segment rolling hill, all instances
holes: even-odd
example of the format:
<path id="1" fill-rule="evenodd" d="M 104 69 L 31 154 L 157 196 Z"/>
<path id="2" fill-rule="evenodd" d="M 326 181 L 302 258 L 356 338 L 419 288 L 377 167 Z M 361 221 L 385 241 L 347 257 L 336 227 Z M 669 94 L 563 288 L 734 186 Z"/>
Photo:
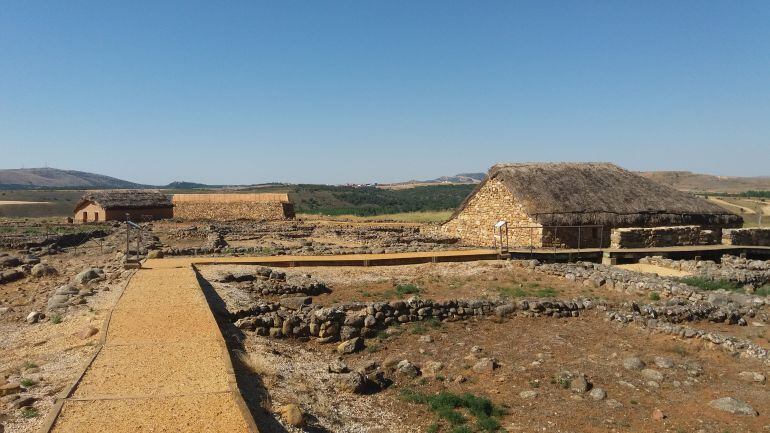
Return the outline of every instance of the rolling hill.
<path id="1" fill-rule="evenodd" d="M 726 193 L 730 194 L 739 193 L 752 190 L 757 191 L 770 191 L 770 176 L 754 177 L 743 177 L 721 176 L 694 173 L 687 171 L 651 171 L 647 172 L 639 172 L 640 175 L 662 184 L 667 185 L 679 190 L 694 192 L 713 193 Z"/>
<path id="2" fill-rule="evenodd" d="M 0 189 L 66 189 L 70 188 L 77 189 L 118 189 L 143 188 L 147 186 L 103 175 L 72 170 L 64 170 L 53 168 L 25 168 L 23 169 L 0 169 Z"/>

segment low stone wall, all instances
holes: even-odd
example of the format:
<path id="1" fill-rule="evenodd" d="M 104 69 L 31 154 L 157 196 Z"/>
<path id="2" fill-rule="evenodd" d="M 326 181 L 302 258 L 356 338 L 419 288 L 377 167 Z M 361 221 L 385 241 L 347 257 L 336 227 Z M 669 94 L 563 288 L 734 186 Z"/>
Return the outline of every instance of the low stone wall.
<path id="1" fill-rule="evenodd" d="M 728 245 L 739 245 L 762 246 L 770 246 L 770 228 L 741 228 L 739 229 L 724 229 L 722 235 L 722 243 Z"/>
<path id="2" fill-rule="evenodd" d="M 236 220 L 240 219 L 263 220 L 282 220 L 294 218 L 294 208 L 292 203 L 273 202 L 241 202 L 219 203 L 189 202 L 175 202 L 174 217 L 187 220 Z"/>
<path id="3" fill-rule="evenodd" d="M 635 228 L 620 228 L 612 230 L 611 237 L 611 248 L 637 248 L 660 247 L 706 245 L 711 245 L 718 244 L 720 241 L 713 230 L 705 230 L 698 226 L 672 226 L 668 227 Z"/>
<path id="4" fill-rule="evenodd" d="M 232 312 L 232 318 L 238 328 L 273 337 L 317 338 L 323 343 L 348 340 L 359 337 L 374 337 L 379 329 L 403 323 L 435 320 L 444 321 L 454 321 L 493 315 L 504 317 L 513 315 L 567 317 L 577 317 L 581 310 L 593 308 L 591 300 L 522 300 L 514 302 L 483 300 L 454 300 L 440 301 L 413 299 L 401 301 L 366 303 L 351 303 L 326 307 L 309 304 L 310 298 L 285 298 L 278 302 L 267 302 L 244 311 Z"/>

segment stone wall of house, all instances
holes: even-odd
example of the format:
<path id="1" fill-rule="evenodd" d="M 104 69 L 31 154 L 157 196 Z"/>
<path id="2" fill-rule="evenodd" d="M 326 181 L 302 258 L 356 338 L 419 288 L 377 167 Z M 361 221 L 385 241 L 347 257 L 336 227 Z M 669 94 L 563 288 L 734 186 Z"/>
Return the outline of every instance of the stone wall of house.
<path id="1" fill-rule="evenodd" d="M 724 229 L 722 236 L 722 243 L 728 245 L 740 245 L 763 246 L 770 246 L 770 228 L 741 228 L 739 229 Z"/>
<path id="2" fill-rule="evenodd" d="M 462 244 L 483 247 L 494 247 L 494 224 L 502 220 L 507 221 L 509 229 L 509 241 L 511 248 L 533 245 L 535 247 L 542 247 L 543 228 L 526 213 L 522 204 L 518 202 L 504 185 L 499 180 L 491 180 L 484 185 L 470 200 L 465 208 L 456 217 L 442 225 L 440 231 L 443 235 L 459 238 Z M 536 226 L 534 229 L 523 228 L 522 227 Z"/>
<path id="3" fill-rule="evenodd" d="M 613 229 L 611 233 L 611 242 L 610 246 L 613 248 L 637 248 L 683 246 L 706 245 L 719 244 L 719 238 L 714 230 L 704 229 L 699 226 L 670 226 L 668 227 L 659 227 L 641 228 L 637 227 Z"/>
<path id="4" fill-rule="evenodd" d="M 272 202 L 240 202 L 218 203 L 194 202 L 175 202 L 174 217 L 189 220 L 217 220 L 221 221 L 245 219 L 256 220 L 282 220 L 294 218 L 294 208 L 292 203 Z"/>
<path id="5" fill-rule="evenodd" d="M 543 228 L 543 248 L 598 248 L 610 245 L 611 231 L 609 227 L 592 226 L 574 227 L 559 227 L 553 226 Z"/>

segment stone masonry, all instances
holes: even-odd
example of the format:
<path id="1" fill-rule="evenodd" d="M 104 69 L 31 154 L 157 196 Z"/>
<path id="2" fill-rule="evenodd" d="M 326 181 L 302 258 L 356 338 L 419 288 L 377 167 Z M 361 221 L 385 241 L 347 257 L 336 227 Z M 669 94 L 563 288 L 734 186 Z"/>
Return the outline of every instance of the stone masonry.
<path id="1" fill-rule="evenodd" d="M 509 229 L 509 240 L 511 247 L 520 246 L 531 246 L 538 248 L 542 246 L 543 231 L 542 226 L 529 216 L 522 206 L 499 180 L 491 180 L 484 185 L 470 200 L 466 207 L 454 218 L 443 225 L 440 230 L 444 235 L 459 238 L 463 244 L 482 247 L 494 247 L 494 224 L 501 220 L 507 221 Z M 537 227 L 532 229 L 515 228 L 518 227 Z"/>
<path id="2" fill-rule="evenodd" d="M 700 226 L 673 226 L 671 227 L 661 227 L 641 228 L 637 227 L 629 228 L 620 228 L 612 230 L 611 235 L 611 248 L 638 248 L 659 247 L 680 246 L 709 245 L 718 244 L 719 240 L 714 231 L 702 229 Z"/>

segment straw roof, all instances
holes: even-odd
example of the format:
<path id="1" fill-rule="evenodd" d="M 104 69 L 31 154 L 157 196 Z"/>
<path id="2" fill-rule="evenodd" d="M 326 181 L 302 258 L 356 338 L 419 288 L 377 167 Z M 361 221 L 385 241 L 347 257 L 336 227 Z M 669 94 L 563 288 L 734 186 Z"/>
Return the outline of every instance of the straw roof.
<path id="1" fill-rule="evenodd" d="M 493 178 L 499 180 L 523 206 L 529 215 L 543 225 L 575 225 L 598 224 L 614 227 L 678 225 L 692 224 L 730 226 L 740 226 L 743 221 L 741 217 L 701 198 L 657 183 L 610 163 L 511 163 L 495 165 L 490 169 L 486 178 L 465 200 L 452 217 L 459 214 L 479 189 Z"/>
<path id="2" fill-rule="evenodd" d="M 103 190 L 90 192 L 84 195 L 76 207 L 77 208 L 88 202 L 93 202 L 105 209 L 136 209 L 159 208 L 169 208 L 174 206 L 167 196 L 159 191 L 143 190 Z"/>

